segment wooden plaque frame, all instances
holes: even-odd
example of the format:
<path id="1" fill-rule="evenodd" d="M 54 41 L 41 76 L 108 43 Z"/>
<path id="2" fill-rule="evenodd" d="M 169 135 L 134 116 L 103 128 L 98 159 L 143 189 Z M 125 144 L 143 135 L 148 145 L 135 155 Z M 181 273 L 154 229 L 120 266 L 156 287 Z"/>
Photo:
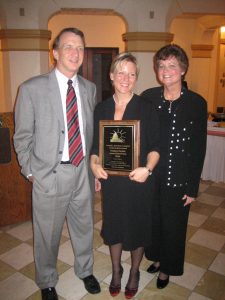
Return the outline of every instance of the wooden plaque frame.
<path id="1" fill-rule="evenodd" d="M 128 176 L 131 171 L 139 166 L 140 150 L 140 120 L 101 120 L 99 124 L 99 152 L 100 162 L 108 174 L 115 175 L 124 176 Z"/>

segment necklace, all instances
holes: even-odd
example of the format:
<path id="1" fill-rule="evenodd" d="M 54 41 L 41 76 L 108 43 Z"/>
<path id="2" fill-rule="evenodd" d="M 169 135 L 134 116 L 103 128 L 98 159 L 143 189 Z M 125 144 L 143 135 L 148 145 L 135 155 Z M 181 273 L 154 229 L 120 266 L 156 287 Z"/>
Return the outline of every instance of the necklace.
<path id="1" fill-rule="evenodd" d="M 165 99 L 165 97 L 163 94 L 162 97 L 163 97 L 165 101 L 169 101 L 169 104 L 168 111 L 171 115 L 172 109 L 172 103 L 175 101 L 180 99 L 181 95 L 183 95 L 183 92 L 182 89 L 177 99 L 175 96 L 176 99 L 170 100 Z"/>
<path id="2" fill-rule="evenodd" d="M 115 95 L 114 93 L 113 98 L 113 99 L 116 105 L 121 106 L 127 105 L 127 104 L 132 98 L 134 94 L 135 93 L 131 93 L 131 96 L 127 102 L 120 103 L 116 100 Z"/>
<path id="3" fill-rule="evenodd" d="M 171 113 L 172 105 L 172 104 L 174 100 L 168 100 L 169 102 L 169 108 L 168 109 L 169 113 Z"/>

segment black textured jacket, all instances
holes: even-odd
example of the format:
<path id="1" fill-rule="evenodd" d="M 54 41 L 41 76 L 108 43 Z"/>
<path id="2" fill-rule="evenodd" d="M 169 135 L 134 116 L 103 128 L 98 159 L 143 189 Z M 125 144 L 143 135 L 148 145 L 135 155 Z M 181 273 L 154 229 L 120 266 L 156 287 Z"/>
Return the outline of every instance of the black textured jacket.
<path id="1" fill-rule="evenodd" d="M 166 185 L 173 188 L 180 187 L 185 187 L 185 193 L 191 197 L 196 197 L 198 192 L 199 185 L 206 149 L 207 125 L 207 103 L 201 96 L 191 90 L 183 89 L 182 98 L 175 112 L 173 113 L 169 130 L 168 155 L 166 159 Z M 162 117 L 160 113 L 165 101 L 163 97 L 163 87 L 157 87 L 146 90 L 142 94 L 142 96 L 153 103 L 159 114 L 159 118 Z"/>

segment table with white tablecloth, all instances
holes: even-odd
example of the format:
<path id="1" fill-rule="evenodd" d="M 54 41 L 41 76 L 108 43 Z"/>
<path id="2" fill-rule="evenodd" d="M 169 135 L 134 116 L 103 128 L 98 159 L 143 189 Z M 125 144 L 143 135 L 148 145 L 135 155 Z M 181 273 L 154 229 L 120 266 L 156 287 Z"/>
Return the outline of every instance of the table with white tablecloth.
<path id="1" fill-rule="evenodd" d="M 202 173 L 201 178 L 204 180 L 210 180 L 216 182 L 225 182 L 225 128 L 208 128 L 207 135 L 207 143 L 206 154 Z"/>

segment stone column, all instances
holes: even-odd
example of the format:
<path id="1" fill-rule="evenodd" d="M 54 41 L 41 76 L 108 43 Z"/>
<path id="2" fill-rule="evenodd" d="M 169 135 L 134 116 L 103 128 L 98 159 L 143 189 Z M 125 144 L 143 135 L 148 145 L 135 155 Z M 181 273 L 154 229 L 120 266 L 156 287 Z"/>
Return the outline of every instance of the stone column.
<path id="1" fill-rule="evenodd" d="M 136 87 L 136 93 L 139 94 L 144 90 L 151 87 L 157 86 L 158 84 L 153 68 L 153 57 L 156 51 L 165 45 L 171 43 L 173 39 L 173 34 L 165 32 L 128 32 L 122 35 L 123 39 L 126 44 L 126 51 L 131 52 L 137 57 L 140 68 L 140 72 L 138 80 Z"/>
<path id="2" fill-rule="evenodd" d="M 217 66 L 212 64 L 212 57 L 213 53 L 214 45 L 210 44 L 191 44 L 192 54 L 191 52 L 192 63 L 190 66 L 190 70 L 191 76 L 190 83 L 193 90 L 196 91 L 206 99 L 208 103 L 208 111 L 215 111 L 216 101 L 215 97 L 213 94 L 213 87 L 215 86 L 215 82 L 216 78 L 213 78 L 213 82 L 211 76 L 216 70 L 213 69 Z M 212 99 L 212 101 L 209 100 Z"/>

